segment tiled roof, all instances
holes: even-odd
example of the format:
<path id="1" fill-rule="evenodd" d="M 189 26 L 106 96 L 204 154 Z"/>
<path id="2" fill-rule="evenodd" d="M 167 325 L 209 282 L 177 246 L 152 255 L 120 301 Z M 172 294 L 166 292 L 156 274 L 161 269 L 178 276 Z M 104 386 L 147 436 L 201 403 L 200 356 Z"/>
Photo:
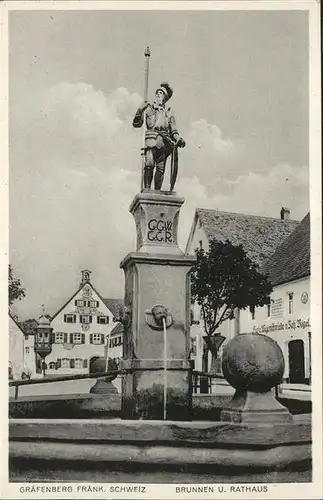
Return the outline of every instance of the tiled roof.
<path id="1" fill-rule="evenodd" d="M 105 304 L 109 309 L 115 318 L 119 318 L 120 314 L 120 311 L 123 305 L 123 301 L 122 299 L 118 299 L 102 298 L 102 299 Z"/>
<path id="2" fill-rule="evenodd" d="M 288 238 L 284 240 L 280 246 L 276 250 L 263 267 L 264 271 L 269 274 L 270 279 L 273 285 L 277 285 L 305 277 L 310 275 L 310 214 L 308 213 Z"/>
<path id="3" fill-rule="evenodd" d="M 124 332 L 124 327 L 122 323 L 118 322 L 115 327 L 114 327 L 110 333 L 110 335 L 123 334 Z"/>
<path id="4" fill-rule="evenodd" d="M 198 208 L 196 213 L 204 229 L 206 236 L 210 239 L 216 238 L 218 240 L 223 241 L 228 240 L 235 245 L 241 244 L 251 259 L 258 264 L 262 265 L 276 249 L 293 231 L 299 223 L 299 221 L 291 220 L 284 220 L 267 217 L 234 213 Z"/>

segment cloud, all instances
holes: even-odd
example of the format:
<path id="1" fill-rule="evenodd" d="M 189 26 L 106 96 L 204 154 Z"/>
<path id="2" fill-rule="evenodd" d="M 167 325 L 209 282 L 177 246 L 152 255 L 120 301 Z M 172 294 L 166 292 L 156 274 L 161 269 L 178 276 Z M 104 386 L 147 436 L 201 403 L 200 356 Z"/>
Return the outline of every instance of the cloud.
<path id="1" fill-rule="evenodd" d="M 232 153 L 233 148 L 233 144 L 231 140 L 226 140 L 222 137 L 222 133 L 218 126 L 214 124 L 209 124 L 205 119 L 201 119 L 196 121 L 191 122 L 190 136 L 195 144 L 198 146 L 198 149 L 204 149 L 212 154 L 213 153 L 215 157 L 220 156 L 226 156 Z"/>
<path id="2" fill-rule="evenodd" d="M 183 249 L 185 246 L 196 207 L 273 217 L 279 217 L 280 208 L 285 205 L 291 209 L 291 218 L 298 220 L 302 219 L 309 209 L 309 170 L 307 166 L 293 167 L 288 164 L 279 164 L 270 169 L 266 174 L 262 174 L 250 172 L 246 174 L 238 176 L 235 181 L 227 181 L 226 195 L 217 189 L 212 196 L 208 195 L 206 186 L 195 176 L 191 178 L 183 177 L 178 184 L 178 191 L 184 196 L 186 200 L 181 213 L 179 240 Z"/>
<path id="3" fill-rule="evenodd" d="M 180 151 L 181 167 L 186 176 L 197 176 L 206 187 L 207 194 L 212 195 L 221 185 L 221 189 L 227 189 L 227 177 L 235 178 L 238 170 L 243 168 L 242 153 L 243 147 L 242 141 L 224 137 L 222 132 L 218 125 L 214 123 L 209 123 L 202 118 L 191 122 L 185 136 L 187 144 L 186 148 Z"/>
<path id="4" fill-rule="evenodd" d="M 28 157 L 29 161 L 33 160 L 32 171 L 46 169 L 53 158 L 55 163 L 67 163 L 73 168 L 85 168 L 94 164 L 102 164 L 107 168 L 119 161 L 124 152 L 124 147 L 126 142 L 133 148 L 135 136 L 130 133 L 132 117 L 141 100 L 139 94 L 131 93 L 126 88 L 119 88 L 109 94 L 105 93 L 89 84 L 81 82 L 77 83 L 63 82 L 34 95 L 29 102 L 24 103 L 18 108 L 14 108 L 14 113 L 12 117 L 13 128 L 12 139 L 14 147 L 20 150 L 20 154 Z M 128 135 L 128 141 L 122 141 L 124 135 Z"/>

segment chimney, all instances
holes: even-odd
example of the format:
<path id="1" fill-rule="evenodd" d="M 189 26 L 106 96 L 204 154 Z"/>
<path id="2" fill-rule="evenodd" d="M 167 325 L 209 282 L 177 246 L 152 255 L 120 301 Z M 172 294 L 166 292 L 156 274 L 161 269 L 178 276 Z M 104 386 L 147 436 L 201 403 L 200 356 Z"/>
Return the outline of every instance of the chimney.
<path id="1" fill-rule="evenodd" d="M 287 221 L 285 220 L 290 220 L 290 209 L 286 207 L 282 207 L 280 212 L 281 220 Z"/>

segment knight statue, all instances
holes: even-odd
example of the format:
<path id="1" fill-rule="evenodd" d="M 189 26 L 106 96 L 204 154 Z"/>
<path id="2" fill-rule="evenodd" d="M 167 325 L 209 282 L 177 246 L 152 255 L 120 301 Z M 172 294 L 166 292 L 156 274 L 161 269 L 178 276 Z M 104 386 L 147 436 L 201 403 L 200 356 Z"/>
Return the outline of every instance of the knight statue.
<path id="1" fill-rule="evenodd" d="M 144 123 L 146 128 L 144 146 L 143 188 L 151 189 L 152 181 L 154 176 L 154 190 L 161 190 L 164 178 L 167 157 L 171 157 L 170 191 L 172 192 L 176 181 L 178 166 L 178 147 L 185 148 L 185 142 L 180 136 L 176 127 L 176 123 L 174 115 L 171 108 L 165 105 L 173 95 L 173 90 L 168 83 L 163 82 L 155 92 L 154 102 L 151 104 L 146 101 L 137 111 L 133 120 L 133 127 L 140 128 Z"/>

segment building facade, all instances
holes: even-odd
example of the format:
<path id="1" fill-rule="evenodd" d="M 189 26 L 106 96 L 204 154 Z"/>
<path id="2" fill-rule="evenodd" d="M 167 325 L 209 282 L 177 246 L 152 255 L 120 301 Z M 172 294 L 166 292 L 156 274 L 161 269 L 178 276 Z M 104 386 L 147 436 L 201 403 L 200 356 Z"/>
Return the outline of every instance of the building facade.
<path id="1" fill-rule="evenodd" d="M 208 250 L 210 239 L 216 239 L 223 242 L 228 240 L 235 245 L 241 244 L 249 257 L 262 269 L 270 260 L 282 243 L 288 239 L 300 225 L 299 221 L 291 220 L 289 208 L 282 207 L 279 218 L 273 218 L 203 209 L 197 209 L 195 215 L 186 248 L 186 253 L 190 255 L 199 247 Z M 221 355 L 227 341 L 239 334 L 254 331 L 261 333 L 262 328 L 276 340 L 271 331 L 276 326 L 268 327 L 273 318 L 265 317 L 269 310 L 265 307 L 254 310 L 235 311 L 235 316 L 234 320 L 228 320 L 221 324 L 218 333 L 226 338 L 219 350 L 219 357 L 217 365 L 217 372 L 221 374 Z M 203 338 L 205 334 L 203 326 L 203 320 L 200 309 L 196 304 L 192 304 L 193 316 L 193 323 L 191 328 L 192 346 L 192 356 L 196 370 L 209 371 L 211 364 L 211 353 L 207 350 Z M 297 324 L 305 326 L 308 317 L 303 309 L 296 312 L 296 301 L 294 307 L 294 313 L 286 320 L 297 320 L 301 317 L 305 319 Z M 301 285 L 294 284 L 289 292 L 287 284 L 281 284 L 287 291 L 275 290 L 271 300 L 277 300 L 279 295 L 292 293 L 294 289 Z M 286 349 L 301 349 L 297 344 L 291 344 L 290 348 L 284 340 L 280 344 L 284 347 L 283 351 L 286 359 Z M 278 316 L 277 307 L 273 306 L 270 313 Z M 288 361 L 286 361 L 285 378 L 288 379 Z M 308 365 L 305 361 L 305 370 L 307 376 L 309 371 Z M 292 331 L 294 323 L 288 323 Z M 295 302 L 298 291 L 293 294 Z M 304 352 L 308 350 L 304 343 Z M 284 301 L 283 307 L 287 307 Z M 308 333 L 304 333 L 305 338 Z"/>
<path id="2" fill-rule="evenodd" d="M 251 311 L 247 310 L 241 312 L 240 319 L 241 333 L 253 332 L 269 336 L 275 340 L 281 348 L 283 353 L 285 362 L 284 381 L 291 383 L 304 384 L 309 384 L 311 379 L 311 337 L 310 314 L 310 276 L 304 278 L 284 283 L 274 287 L 270 304 Z"/>
<path id="3" fill-rule="evenodd" d="M 25 378 L 33 378 L 36 374 L 36 360 L 34 348 L 34 335 L 25 335 L 16 318 L 15 318 L 9 314 L 9 378 L 15 380 Z"/>
<path id="4" fill-rule="evenodd" d="M 50 326 L 51 330 L 50 335 L 50 353 L 45 357 L 46 369 L 46 374 L 85 374 L 89 372 L 92 360 L 107 356 L 117 358 L 122 357 L 122 326 L 118 321 L 122 301 L 118 299 L 105 299 L 96 291 L 91 282 L 91 271 L 84 269 L 81 273 L 81 280 L 79 288 L 73 296 L 51 317 Z M 39 337 L 39 335 L 46 335 L 44 331 L 39 333 L 37 340 L 40 344 L 47 339 Z M 38 371 L 41 370 L 42 359 L 38 356 Z"/>
<path id="5" fill-rule="evenodd" d="M 274 288 L 269 305 L 249 311 L 241 311 L 240 320 L 241 332 L 253 332 L 267 335 L 273 338 L 280 346 L 283 352 L 285 363 L 284 380 L 290 383 L 299 384 L 311 384 L 311 336 L 312 338 L 310 315 L 310 214 L 307 214 L 287 239 L 286 238 L 264 265 L 262 269 L 268 275 Z"/>

